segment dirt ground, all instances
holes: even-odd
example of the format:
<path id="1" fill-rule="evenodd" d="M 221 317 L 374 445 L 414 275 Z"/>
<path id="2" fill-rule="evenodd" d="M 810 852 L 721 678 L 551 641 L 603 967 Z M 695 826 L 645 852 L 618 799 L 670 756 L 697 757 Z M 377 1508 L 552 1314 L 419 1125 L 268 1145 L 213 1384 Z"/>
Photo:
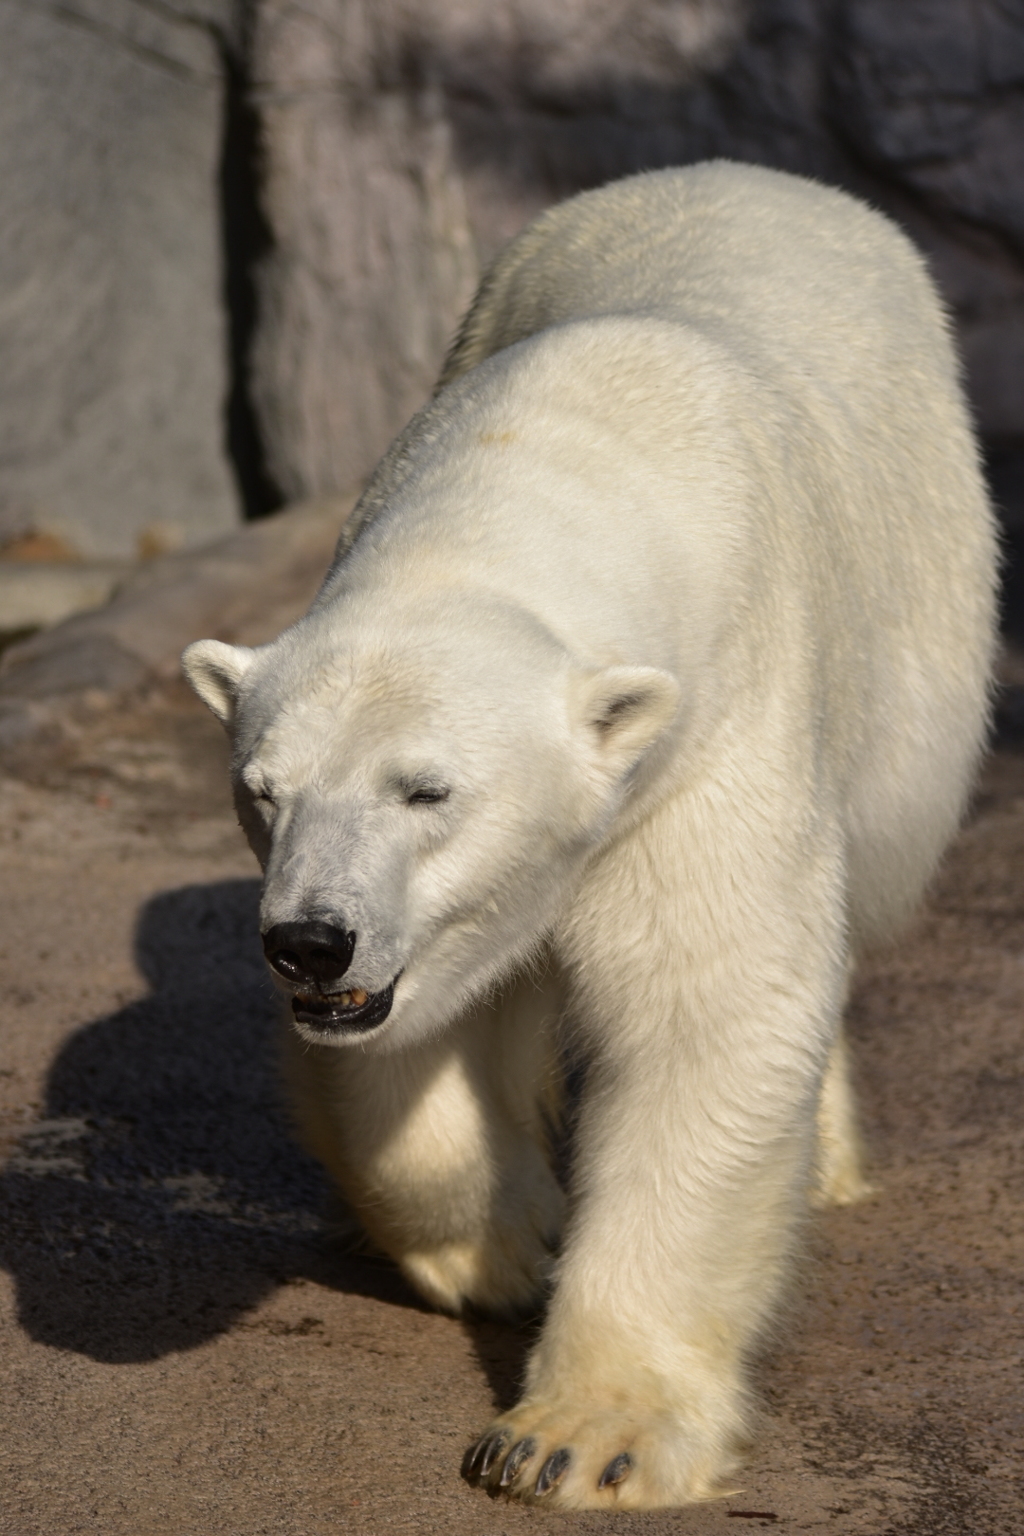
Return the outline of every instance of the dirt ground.
<path id="1" fill-rule="evenodd" d="M 333 1233 L 325 1181 L 292 1143 L 276 1089 L 274 1006 L 256 943 L 256 868 L 233 822 L 220 730 L 175 686 L 122 713 L 86 717 L 64 743 L 37 742 L 12 755 L 0 783 L 2 1246 L 0 1531 L 10 1536 L 139 1533 L 323 1536 L 334 1532 L 512 1536 L 516 1533 L 723 1533 L 763 1527 L 872 1536 L 976 1536 L 1024 1531 L 1024 1113 L 1024 751 L 1004 750 L 991 760 L 972 816 L 917 927 L 861 978 L 850 1020 L 878 1194 L 860 1207 L 812 1219 L 789 1311 L 758 1370 L 764 1413 L 741 1491 L 712 1505 L 643 1515 L 545 1515 L 491 1500 L 459 1481 L 459 1459 L 470 1438 L 513 1393 L 529 1332 L 426 1313 L 385 1262 L 349 1255 Z"/>

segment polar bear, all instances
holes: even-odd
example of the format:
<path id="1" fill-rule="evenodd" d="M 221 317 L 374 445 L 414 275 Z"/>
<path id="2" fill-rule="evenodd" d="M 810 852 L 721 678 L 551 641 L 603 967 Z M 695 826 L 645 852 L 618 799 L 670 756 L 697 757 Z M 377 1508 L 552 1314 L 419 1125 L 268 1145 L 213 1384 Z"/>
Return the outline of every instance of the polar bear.
<path id="1" fill-rule="evenodd" d="M 920 258 L 889 221 L 842 193 L 783 173 L 720 162 L 629 178 L 548 211 L 509 246 L 486 275 L 432 399 L 381 461 L 310 612 L 272 643 L 252 650 L 204 640 L 184 655 L 191 683 L 231 731 L 238 813 L 266 873 L 261 915 L 265 951 L 295 1017 L 291 1080 L 306 1135 L 379 1245 L 438 1307 L 512 1311 L 550 1293 L 521 1401 L 481 1435 L 463 1467 L 469 1479 L 546 1506 L 646 1508 L 702 1499 L 728 1487 L 750 1421 L 745 1369 L 777 1302 L 810 1190 L 849 1200 L 861 1188 L 840 1024 L 850 963 L 910 913 L 960 820 L 984 738 L 993 629 L 994 535 L 945 320 Z M 565 1049 L 585 1060 L 567 1197 L 552 1173 L 547 1143 Z"/>

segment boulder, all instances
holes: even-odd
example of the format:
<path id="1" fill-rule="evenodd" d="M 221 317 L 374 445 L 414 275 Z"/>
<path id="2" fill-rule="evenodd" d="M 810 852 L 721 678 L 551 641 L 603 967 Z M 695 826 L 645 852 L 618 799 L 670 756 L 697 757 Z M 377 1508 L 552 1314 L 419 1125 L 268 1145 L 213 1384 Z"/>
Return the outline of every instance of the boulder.
<path id="1" fill-rule="evenodd" d="M 180 653 L 191 640 L 209 636 L 244 644 L 258 644 L 271 639 L 306 610 L 330 561 L 337 539 L 356 498 L 353 493 L 296 507 L 273 518 L 256 521 L 205 548 L 166 556 L 147 563 L 126 579 L 113 599 L 102 608 L 78 615 L 8 648 L 0 660 L 0 746 L 10 745 L 72 713 L 84 703 L 99 707 L 147 684 L 177 677 Z"/>
<path id="2" fill-rule="evenodd" d="M 0 23 L 0 249 L 0 544 L 33 527 L 61 536 L 85 557 L 135 558 L 141 545 L 170 547 L 212 539 L 238 524 L 240 503 L 225 445 L 228 347 L 223 302 L 219 173 L 225 101 L 222 32 L 231 22 L 232 0 L 75 0 L 67 6 L 7 3 Z"/>

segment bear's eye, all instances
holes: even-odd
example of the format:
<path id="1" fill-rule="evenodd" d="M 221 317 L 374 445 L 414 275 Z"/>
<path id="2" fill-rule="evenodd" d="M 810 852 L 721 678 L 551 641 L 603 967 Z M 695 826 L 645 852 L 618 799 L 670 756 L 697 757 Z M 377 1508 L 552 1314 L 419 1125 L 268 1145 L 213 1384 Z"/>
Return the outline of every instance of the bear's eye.
<path id="1" fill-rule="evenodd" d="M 276 803 L 272 797 L 265 789 L 254 794 L 254 799 L 257 804 L 266 809 L 275 812 L 277 808 Z"/>
<path id="2" fill-rule="evenodd" d="M 440 803 L 448 799 L 450 791 L 447 787 L 439 786 L 417 786 L 406 790 L 406 803 L 412 805 Z"/>

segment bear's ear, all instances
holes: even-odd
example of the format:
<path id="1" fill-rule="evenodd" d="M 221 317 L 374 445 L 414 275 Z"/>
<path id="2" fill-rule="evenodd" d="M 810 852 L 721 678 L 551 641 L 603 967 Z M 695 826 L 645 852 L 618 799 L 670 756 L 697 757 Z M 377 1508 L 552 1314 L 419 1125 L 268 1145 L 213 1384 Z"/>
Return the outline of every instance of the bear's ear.
<path id="1" fill-rule="evenodd" d="M 586 731 L 603 764 L 618 777 L 627 773 L 670 723 L 678 708 L 681 695 L 679 684 L 670 673 L 654 668 L 614 666 L 576 678 L 572 703 L 576 720 Z"/>
<path id="2" fill-rule="evenodd" d="M 201 640 L 190 645 L 182 655 L 182 666 L 186 677 L 196 693 L 227 728 L 233 720 L 239 687 L 253 660 L 252 649 L 230 645 L 214 640 Z"/>

